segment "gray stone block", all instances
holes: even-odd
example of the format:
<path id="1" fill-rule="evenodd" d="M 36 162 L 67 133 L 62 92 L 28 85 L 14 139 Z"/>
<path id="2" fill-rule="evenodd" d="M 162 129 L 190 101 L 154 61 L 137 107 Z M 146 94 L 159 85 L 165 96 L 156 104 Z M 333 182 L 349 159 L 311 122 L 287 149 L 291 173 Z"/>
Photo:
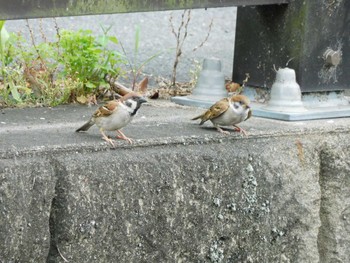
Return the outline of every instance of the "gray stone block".
<path id="1" fill-rule="evenodd" d="M 349 158 L 345 157 L 350 155 L 350 147 L 348 146 L 338 145 L 338 147 L 334 147 L 334 145 L 329 145 L 322 151 L 321 156 L 322 169 L 320 175 L 320 183 L 322 191 L 322 195 L 320 211 L 321 226 L 319 236 L 320 262 L 324 263 L 329 262 L 350 262 L 350 208 L 349 204 L 350 200 L 350 163 Z"/>
<path id="2" fill-rule="evenodd" d="M 3 110 L 0 132 L 1 147 L 0 154 L 0 262 L 97 262 L 101 263 L 120 262 L 199 262 L 203 263 L 252 262 L 290 262 L 349 262 L 348 190 L 349 186 L 349 119 L 284 122 L 253 117 L 241 125 L 249 132 L 249 137 L 242 137 L 236 133 L 225 137 L 206 125 L 196 126 L 188 120 L 203 110 L 187 107 L 162 107 L 157 103 L 158 107 L 144 106 L 143 113 L 147 117 L 135 119 L 124 131 L 136 140 L 133 145 L 118 141 L 116 149 L 110 149 L 101 139 L 97 128 L 83 134 L 74 133 L 75 127 L 80 125 L 82 113 L 87 111 L 85 107 L 65 106 L 51 110 L 40 108 L 24 110 Z M 37 116 L 44 116 L 48 124 Z"/>
<path id="3" fill-rule="evenodd" d="M 59 156 L 52 162 L 57 178 L 50 221 L 51 245 L 48 262 L 62 262 L 62 257 L 71 262 L 318 262 L 317 238 L 320 221 L 319 217 L 320 189 L 318 183 L 319 162 L 314 162 L 318 155 L 312 150 L 312 145 L 305 147 L 303 160 L 298 155 L 298 149 L 293 138 L 281 138 L 274 140 L 266 139 L 250 141 L 252 147 L 246 148 L 246 141 L 235 141 L 217 144 L 164 146 L 147 148 L 123 149 L 115 151 L 80 153 L 76 154 L 68 153 Z"/>
<path id="4" fill-rule="evenodd" d="M 0 258 L 0 262 L 4 262 L 8 263 L 13 262 L 45 262 L 50 246 L 49 220 L 51 203 L 54 195 L 55 177 L 54 171 L 46 158 L 39 157 L 34 160 L 14 157 L 14 159 L 0 160 Z"/>

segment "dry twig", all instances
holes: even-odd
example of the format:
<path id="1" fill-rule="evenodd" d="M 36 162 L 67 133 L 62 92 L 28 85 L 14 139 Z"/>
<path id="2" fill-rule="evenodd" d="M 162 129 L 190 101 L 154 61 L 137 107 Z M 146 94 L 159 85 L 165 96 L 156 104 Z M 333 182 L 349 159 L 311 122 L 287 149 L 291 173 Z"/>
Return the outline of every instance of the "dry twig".
<path id="1" fill-rule="evenodd" d="M 175 27 L 173 22 L 173 18 L 172 14 L 169 18 L 169 21 L 172 33 L 175 36 L 176 40 L 176 49 L 175 58 L 173 66 L 173 70 L 171 79 L 171 83 L 172 87 L 174 87 L 176 83 L 177 65 L 178 67 L 179 60 L 182 54 L 182 48 L 185 41 L 188 35 L 188 26 L 191 19 L 191 10 L 184 10 L 184 11 L 181 16 L 181 21 L 179 26 L 177 30 L 175 30 Z M 209 25 L 207 34 L 204 40 L 197 46 L 191 50 L 194 52 L 203 46 L 208 39 L 213 25 L 213 19 L 212 19 Z"/>
<path id="2" fill-rule="evenodd" d="M 191 19 L 191 10 L 184 10 L 184 11 L 181 16 L 181 22 L 176 34 L 175 29 L 173 22 L 173 17 L 171 16 L 170 15 L 169 20 L 172 32 L 176 39 L 176 52 L 175 59 L 173 67 L 173 71 L 171 80 L 172 86 L 174 86 L 176 81 L 176 71 L 180 56 L 182 55 L 182 49 L 184 42 L 187 37 L 188 33 L 188 25 Z M 183 29 L 184 27 L 184 31 L 181 35 Z M 187 20 L 186 17 L 186 13 L 187 15 Z"/>
<path id="3" fill-rule="evenodd" d="M 208 39 L 213 25 L 213 19 L 212 19 L 208 27 L 208 31 L 205 39 L 196 47 L 192 50 L 194 52 L 203 46 Z"/>
<path id="4" fill-rule="evenodd" d="M 58 252 L 61 257 L 64 261 L 65 262 L 69 262 L 62 254 L 60 251 L 58 246 L 56 246 Z"/>

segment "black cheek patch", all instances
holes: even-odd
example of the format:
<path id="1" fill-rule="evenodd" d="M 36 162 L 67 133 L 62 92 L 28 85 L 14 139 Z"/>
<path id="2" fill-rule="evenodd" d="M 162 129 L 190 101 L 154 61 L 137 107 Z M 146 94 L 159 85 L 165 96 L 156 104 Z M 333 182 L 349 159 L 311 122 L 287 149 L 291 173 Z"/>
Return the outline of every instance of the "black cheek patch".
<path id="1" fill-rule="evenodd" d="M 131 107 L 132 105 L 132 103 L 128 101 L 126 101 L 125 104 L 127 107 Z"/>

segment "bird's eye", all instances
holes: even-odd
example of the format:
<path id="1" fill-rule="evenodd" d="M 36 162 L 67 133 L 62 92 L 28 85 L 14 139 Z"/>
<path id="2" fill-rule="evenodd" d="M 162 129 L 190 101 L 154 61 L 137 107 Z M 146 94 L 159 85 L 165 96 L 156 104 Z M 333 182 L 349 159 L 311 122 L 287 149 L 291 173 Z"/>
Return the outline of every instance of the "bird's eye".
<path id="1" fill-rule="evenodd" d="M 132 105 L 132 103 L 131 102 L 127 100 L 126 102 L 125 100 L 125 105 L 129 107 L 133 106 Z"/>

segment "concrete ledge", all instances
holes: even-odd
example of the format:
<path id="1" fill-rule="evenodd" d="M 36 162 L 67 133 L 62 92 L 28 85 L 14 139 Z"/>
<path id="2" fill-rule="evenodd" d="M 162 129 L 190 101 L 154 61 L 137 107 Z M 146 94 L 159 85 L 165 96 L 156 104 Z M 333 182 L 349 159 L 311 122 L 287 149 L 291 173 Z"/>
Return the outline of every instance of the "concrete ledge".
<path id="1" fill-rule="evenodd" d="M 236 133 L 224 137 L 208 125 L 201 127 L 188 120 L 203 109 L 177 106 L 168 102 L 154 102 L 152 106 L 144 107 L 135 121 L 123 131 L 137 140 L 132 146 L 120 141 L 117 149 L 111 149 L 101 140 L 96 128 L 85 134 L 75 134 L 74 129 L 94 110 L 83 106 L 68 106 L 52 109 L 2 110 L 0 124 L 0 217 L 0 262 L 117 262 L 332 262 L 348 262 L 350 253 L 348 199 L 350 166 L 349 119 L 322 120 L 302 122 L 285 122 L 254 117 L 242 125 L 251 135 L 245 139 Z"/>
<path id="2" fill-rule="evenodd" d="M 124 1 L 116 0 L 112 2 L 99 0 L 90 1 L 87 5 L 86 1 L 78 0 L 73 2 L 67 1 L 56 2 L 55 0 L 37 0 L 35 1 L 31 0 L 24 2 L 15 0 L 13 1 L 7 1 L 2 7 L 0 11 L 0 16 L 2 20 L 17 19 L 22 19 L 46 17 L 73 16 L 92 15 L 103 14 L 124 13 L 153 11 L 176 10 L 183 9 L 208 8 L 227 7 L 245 5 L 260 5 L 283 4 L 287 4 L 289 0 L 232 0 L 210 1 L 194 0 L 190 1 L 184 0 L 180 2 L 176 2 L 159 0 L 155 2 L 142 1 L 138 0 L 130 1 Z"/>

